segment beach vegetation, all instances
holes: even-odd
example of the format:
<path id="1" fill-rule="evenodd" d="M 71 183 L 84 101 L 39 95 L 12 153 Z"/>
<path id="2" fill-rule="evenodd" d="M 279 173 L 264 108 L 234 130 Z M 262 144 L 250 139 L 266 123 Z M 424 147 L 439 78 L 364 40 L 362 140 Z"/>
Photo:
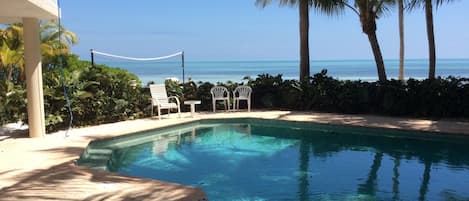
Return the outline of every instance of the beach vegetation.
<path id="1" fill-rule="evenodd" d="M 441 4 L 452 2 L 456 0 L 411 0 L 409 6 L 410 4 L 410 9 L 414 9 L 419 7 L 423 7 L 425 11 L 426 28 L 427 34 L 428 47 L 429 59 L 429 71 L 428 78 L 431 79 L 435 79 L 436 63 L 436 50 L 434 30 L 433 13 L 433 8 L 435 4 L 436 6 L 437 7 L 443 5 Z"/>
<path id="2" fill-rule="evenodd" d="M 405 6 L 408 2 L 404 0 L 397 0 L 398 13 L 399 33 L 399 80 L 403 81 L 404 80 L 404 76 L 405 48 L 405 42 L 404 37 L 405 39 L 404 28 L 404 12 L 406 8 Z"/>
<path id="3" fill-rule="evenodd" d="M 421 80 L 410 79 L 405 82 L 398 80 L 392 80 L 371 82 L 344 80 L 339 80 L 327 75 L 327 69 L 322 71 L 302 81 L 283 79 L 281 75 L 262 74 L 243 82 L 226 82 L 222 83 L 196 82 L 190 80 L 184 84 L 170 80 L 165 83 L 169 94 L 177 96 L 182 100 L 201 100 L 202 104 L 198 106 L 198 110 L 210 111 L 212 106 L 210 90 L 214 85 L 223 85 L 230 89 L 240 85 L 249 85 L 253 90 L 252 98 L 253 108 L 258 109 L 282 109 L 300 111 L 314 111 L 359 114 L 369 114 L 431 118 L 469 118 L 469 79 L 452 77 Z M 124 70 L 100 65 L 92 67 L 89 61 L 80 61 L 77 56 L 69 55 L 64 58 L 64 74 L 72 109 L 74 127 L 93 125 L 146 117 L 150 116 L 150 95 L 148 87 L 142 85 L 136 76 Z M 44 96 L 47 132 L 67 128 L 69 116 L 61 82 L 61 72 L 59 68 L 51 68 L 44 72 Z M 1 96 L 0 120 L 2 124 L 19 121 L 27 122 L 26 103 L 26 92 L 23 86 L 2 80 L 0 84 Z M 188 111 L 187 107 L 182 107 L 182 111 Z M 137 81 L 137 85 L 132 85 L 133 81 Z"/>
<path id="4" fill-rule="evenodd" d="M 13 81 L 17 81 L 23 76 L 24 72 L 24 67 L 23 54 L 24 50 L 23 43 L 23 30 L 21 24 L 12 24 L 0 31 L 0 70 L 2 74 L 2 78 L 6 80 Z"/>
<path id="5" fill-rule="evenodd" d="M 41 45 L 40 45 L 42 56 L 42 61 L 44 65 L 57 65 L 61 63 L 60 61 L 50 61 L 56 59 L 61 59 L 60 55 L 67 55 L 72 54 L 70 50 L 72 45 L 78 44 L 78 36 L 73 32 L 69 30 L 64 28 L 63 26 L 58 24 L 56 20 L 51 20 L 47 21 L 41 21 L 40 26 L 40 37 Z M 59 35 L 59 29 L 62 30 Z M 57 66 L 48 66 L 51 67 L 59 67 Z"/>
<path id="6" fill-rule="evenodd" d="M 304 111 L 321 111 L 326 112 L 372 114 L 383 115 L 417 117 L 431 118 L 456 117 L 469 118 L 469 79 L 452 77 L 421 80 L 410 79 L 405 82 L 398 80 L 393 80 L 370 82 L 343 80 L 337 80 L 327 75 L 327 71 L 323 70 L 306 80 L 301 82 L 294 80 L 283 80 L 280 75 L 275 76 L 267 75 L 261 75 L 254 80 L 248 83 L 253 89 L 253 104 L 255 108 L 284 109 Z"/>
<path id="7" fill-rule="evenodd" d="M 252 100 L 254 109 L 284 109 L 302 111 L 313 111 L 417 117 L 432 118 L 450 117 L 451 118 L 469 118 L 469 79 L 453 77 L 444 78 L 431 76 L 425 80 L 410 79 L 405 82 L 398 80 L 387 80 L 383 61 L 376 34 L 376 19 L 396 2 L 389 0 L 373 1 L 357 0 L 352 4 L 345 1 L 280 1 L 281 5 L 300 6 L 300 19 L 313 7 L 330 14 L 337 12 L 346 7 L 350 8 L 359 16 L 363 32 L 368 35 L 378 69 L 379 81 L 372 82 L 341 80 L 328 76 L 326 69 L 312 76 L 309 75 L 309 62 L 304 69 L 304 63 L 300 63 L 300 80 L 286 80 L 280 75 L 261 74 L 254 78 L 247 77 L 245 82 L 223 82 L 214 83 L 189 81 L 183 84 L 175 80 L 167 80 L 165 83 L 169 94 L 179 97 L 181 101 L 188 100 L 201 100 L 202 104 L 197 109 L 209 111 L 212 107 L 210 89 L 216 85 L 223 85 L 231 91 L 239 85 L 249 85 L 253 89 Z M 90 62 L 81 60 L 70 52 L 71 45 L 78 43 L 78 39 L 74 33 L 65 29 L 59 40 L 58 25 L 54 22 L 42 22 L 40 35 L 43 64 L 44 97 L 46 128 L 48 132 L 68 128 L 70 117 L 66 102 L 70 100 L 73 117 L 73 126 L 85 126 L 148 117 L 150 113 L 150 95 L 148 87 L 142 85 L 137 76 L 125 70 L 101 65 L 92 66 Z M 0 30 L 0 124 L 20 121 L 27 122 L 27 107 L 23 56 L 24 50 L 21 24 L 12 24 Z M 300 43 L 307 42 L 308 22 L 300 20 L 300 31 L 306 32 Z M 310 47 L 301 45 L 302 52 L 300 60 L 309 59 L 309 55 L 303 55 Z M 258 1 L 263 7 L 272 1 Z M 411 6 L 416 7 L 419 2 L 413 1 Z M 436 1 L 437 6 L 445 1 Z M 188 107 L 182 107 L 183 111 L 187 111 Z"/>
<path id="8" fill-rule="evenodd" d="M 59 25 L 54 21 L 41 21 L 40 26 L 40 37 L 43 69 L 45 121 L 47 132 L 68 127 L 70 115 L 66 103 L 65 90 L 70 101 L 72 113 L 74 118 L 73 125 L 78 126 L 93 125 L 142 117 L 148 108 L 149 94 L 144 93 L 137 76 L 129 73 L 125 70 L 99 65 L 92 68 L 90 62 L 79 60 L 76 55 L 71 54 L 70 47 L 78 42 L 77 36 L 72 32 L 61 27 L 62 31 L 59 38 Z M 4 124 L 18 121 L 27 122 L 25 79 L 23 53 L 24 55 L 23 28 L 21 24 L 11 24 L 0 30 L 0 124 Z"/>
<path id="9" fill-rule="evenodd" d="M 92 67 L 90 62 L 78 60 L 78 56 L 71 55 L 64 58 L 64 73 L 67 89 L 67 95 L 70 100 L 74 120 L 72 125 L 77 126 L 95 125 L 99 124 L 139 118 L 144 116 L 145 110 L 148 110 L 150 97 L 142 87 L 136 76 L 123 69 L 113 68 L 103 65 L 96 65 Z M 56 68 L 47 70 L 44 74 L 44 97 L 46 117 L 46 126 L 49 131 L 65 128 L 68 124 L 69 120 L 69 114 L 66 107 L 65 97 L 61 80 L 61 69 Z M 133 80 L 137 80 L 137 85 L 132 85 Z"/>
<path id="10" fill-rule="evenodd" d="M 340 0 L 278 0 L 277 2 L 282 6 L 297 6 L 299 11 L 299 22 L 300 44 L 300 69 L 299 80 L 303 80 L 307 79 L 310 75 L 310 60 L 309 35 L 309 11 L 311 7 L 322 13 L 330 15 L 335 14 L 341 9 L 337 8 L 342 4 L 339 4 Z M 263 7 L 267 6 L 273 2 L 273 0 L 256 0 L 256 5 Z"/>
<path id="11" fill-rule="evenodd" d="M 354 0 L 353 3 L 346 0 L 342 0 L 340 4 L 342 4 L 346 7 L 350 8 L 359 18 L 361 25 L 363 33 L 367 35 L 369 42 L 371 46 L 375 61 L 377 69 L 378 75 L 378 80 L 383 81 L 387 80 L 387 78 L 383 58 L 376 32 L 377 30 L 377 25 L 376 21 L 381 16 L 394 4 L 394 0 Z"/>

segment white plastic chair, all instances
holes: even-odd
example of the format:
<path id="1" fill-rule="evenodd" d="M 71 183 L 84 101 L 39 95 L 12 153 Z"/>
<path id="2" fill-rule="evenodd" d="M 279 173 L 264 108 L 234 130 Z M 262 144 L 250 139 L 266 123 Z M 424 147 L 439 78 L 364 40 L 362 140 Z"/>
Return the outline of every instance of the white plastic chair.
<path id="1" fill-rule="evenodd" d="M 225 108 L 225 112 L 226 111 L 229 109 L 230 101 L 229 92 L 227 88 L 222 86 L 216 86 L 212 88 L 211 87 L 210 93 L 211 91 L 212 98 L 213 112 L 217 111 L 216 110 L 216 101 L 218 100 L 222 100 L 224 104 Z"/>
<path id="2" fill-rule="evenodd" d="M 163 109 L 167 109 L 168 111 L 168 116 L 169 116 L 171 109 L 177 109 L 178 113 L 178 116 L 181 117 L 180 112 L 180 103 L 179 99 L 175 96 L 172 96 L 168 97 L 167 95 L 166 88 L 164 84 L 151 84 L 153 85 L 149 85 L 152 99 L 151 116 L 153 116 L 153 109 L 156 105 L 158 112 L 158 116 L 160 120 L 161 118 L 161 110 Z M 171 99 L 175 100 L 175 102 L 169 102 L 170 98 Z"/>
<path id="3" fill-rule="evenodd" d="M 234 110 L 239 109 L 239 104 L 240 100 L 247 100 L 248 112 L 250 112 L 251 106 L 251 95 L 252 91 L 251 87 L 242 85 L 237 87 L 236 87 L 234 91 L 233 92 L 233 97 L 234 101 L 233 108 Z"/>

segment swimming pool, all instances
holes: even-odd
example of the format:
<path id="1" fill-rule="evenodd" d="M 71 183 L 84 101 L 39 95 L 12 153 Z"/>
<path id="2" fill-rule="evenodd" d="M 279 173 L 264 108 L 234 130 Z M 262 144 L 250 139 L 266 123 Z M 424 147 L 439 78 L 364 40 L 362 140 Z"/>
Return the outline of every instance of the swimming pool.
<path id="1" fill-rule="evenodd" d="M 454 200 L 469 200 L 469 138 L 464 136 L 444 135 L 394 130 L 340 126 L 258 119 L 232 119 L 230 120 L 204 120 L 192 123 L 124 136 L 91 142 L 78 162 L 79 165 L 103 169 L 121 174 L 161 180 L 199 187 L 206 192 L 210 200 Z"/>

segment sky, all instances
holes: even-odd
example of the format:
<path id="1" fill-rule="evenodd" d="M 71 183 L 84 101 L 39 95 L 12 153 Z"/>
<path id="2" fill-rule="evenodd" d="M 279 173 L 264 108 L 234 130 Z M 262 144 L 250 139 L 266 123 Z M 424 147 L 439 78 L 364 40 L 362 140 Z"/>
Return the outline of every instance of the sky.
<path id="1" fill-rule="evenodd" d="M 65 27 L 78 35 L 79 43 L 71 49 L 83 59 L 89 60 L 89 49 L 115 54 L 133 57 L 155 57 L 167 55 L 183 50 L 187 61 L 292 60 L 298 60 L 299 51 L 298 8 L 280 6 L 276 2 L 264 8 L 255 5 L 255 0 L 204 0 L 200 1 L 188 0 L 141 0 L 137 1 L 117 0 L 60 0 L 62 11 L 62 22 Z M 315 60 L 358 59 L 374 59 L 366 34 L 362 34 L 358 16 L 348 9 L 341 14 L 334 16 L 327 16 L 314 10 L 310 11 L 310 59 Z M 437 58 L 469 58 L 469 0 L 457 0 L 453 3 L 443 5 L 434 11 L 434 19 L 437 53 Z M 427 42 L 424 10 L 419 8 L 405 14 L 405 31 L 406 59 L 428 58 Z M 398 59 L 399 45 L 397 7 L 382 16 L 378 21 L 378 38 L 384 59 Z"/>

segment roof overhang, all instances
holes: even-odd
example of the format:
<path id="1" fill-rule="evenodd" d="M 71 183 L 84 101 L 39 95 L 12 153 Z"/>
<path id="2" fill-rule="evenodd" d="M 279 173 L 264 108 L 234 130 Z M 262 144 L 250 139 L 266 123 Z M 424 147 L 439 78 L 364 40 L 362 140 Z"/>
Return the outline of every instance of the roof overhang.
<path id="1" fill-rule="evenodd" d="M 50 19 L 54 19 L 58 17 L 58 7 L 57 0 L 0 0 L 0 24 L 4 24 L 17 22 L 21 22 L 23 17 L 24 18 Z"/>

